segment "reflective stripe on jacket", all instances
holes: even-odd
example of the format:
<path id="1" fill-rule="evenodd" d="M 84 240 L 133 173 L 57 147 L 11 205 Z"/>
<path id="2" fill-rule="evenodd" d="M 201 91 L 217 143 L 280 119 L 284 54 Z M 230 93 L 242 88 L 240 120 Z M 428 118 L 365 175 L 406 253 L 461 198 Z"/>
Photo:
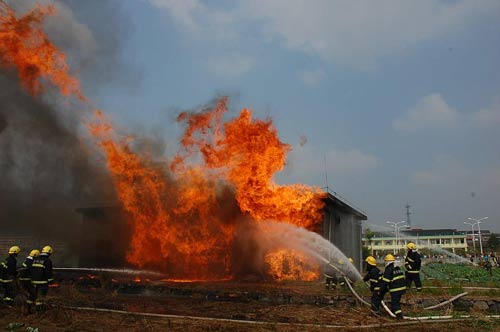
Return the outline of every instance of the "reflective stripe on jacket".
<path id="1" fill-rule="evenodd" d="M 406 257 L 405 258 L 405 267 L 407 272 L 410 273 L 415 273 L 415 274 L 419 273 L 421 266 L 421 260 L 420 255 L 417 251 L 409 250 Z"/>
<path id="2" fill-rule="evenodd" d="M 394 262 L 385 267 L 384 273 L 380 281 L 380 290 L 382 291 L 389 290 L 390 292 L 405 291 L 406 289 L 406 283 L 405 278 L 403 272 L 399 267 L 394 265 Z"/>
<path id="3" fill-rule="evenodd" d="M 27 281 L 31 280 L 31 278 L 30 269 L 33 262 L 33 257 L 29 256 L 28 256 L 22 264 L 21 267 L 18 272 L 19 274 L 19 278 L 17 278 L 21 281 Z"/>
<path id="4" fill-rule="evenodd" d="M 52 263 L 50 259 L 48 254 L 42 253 L 41 255 L 34 258 L 30 270 L 31 280 L 32 284 L 46 284 L 52 281 Z"/>
<path id="5" fill-rule="evenodd" d="M 10 254 L 5 260 L 5 261 L 0 263 L 0 282 L 6 283 L 11 282 L 17 277 L 17 270 L 16 268 L 17 262 L 16 258 L 14 254 Z"/>
<path id="6" fill-rule="evenodd" d="M 369 281 L 370 283 L 370 290 L 372 291 L 377 290 L 379 289 L 378 284 L 380 277 L 380 270 L 375 266 L 374 266 L 367 264 L 367 273 L 363 279 L 365 281 Z"/>

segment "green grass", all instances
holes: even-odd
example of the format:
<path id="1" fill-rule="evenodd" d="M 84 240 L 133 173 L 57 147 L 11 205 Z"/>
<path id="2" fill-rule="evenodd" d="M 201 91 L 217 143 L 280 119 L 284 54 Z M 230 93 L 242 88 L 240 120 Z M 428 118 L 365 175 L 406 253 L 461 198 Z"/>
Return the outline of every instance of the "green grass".
<path id="1" fill-rule="evenodd" d="M 422 271 L 423 279 L 431 279 L 443 281 L 450 285 L 463 286 L 474 286 L 497 287 L 500 282 L 500 268 L 493 268 L 491 276 L 488 271 L 483 268 L 477 266 L 443 263 L 432 263 L 422 267 Z"/>

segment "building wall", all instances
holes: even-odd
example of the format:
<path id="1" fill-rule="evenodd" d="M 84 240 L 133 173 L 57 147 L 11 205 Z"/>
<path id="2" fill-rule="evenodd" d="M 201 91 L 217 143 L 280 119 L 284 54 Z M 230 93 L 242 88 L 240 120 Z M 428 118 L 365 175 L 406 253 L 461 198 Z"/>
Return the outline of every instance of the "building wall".
<path id="1" fill-rule="evenodd" d="M 454 253 L 456 249 L 461 249 L 467 251 L 468 248 L 465 234 L 458 234 L 454 235 L 446 235 L 424 236 L 420 236 L 414 239 L 399 239 L 399 245 L 396 244 L 396 237 L 376 237 L 372 238 L 371 245 L 374 255 L 379 255 L 393 251 L 398 249 L 402 250 L 406 250 L 406 246 L 408 242 L 415 242 L 419 248 L 440 248 L 448 250 Z M 370 244 L 368 243 L 367 239 L 363 238 L 363 245 L 370 248 Z"/>
<path id="2" fill-rule="evenodd" d="M 98 208 L 92 208 L 78 209 L 77 211 L 82 214 L 82 224 L 81 241 L 79 251 L 79 267 L 93 267 L 122 268 L 128 266 L 125 259 L 125 255 L 129 242 L 129 235 L 127 227 L 124 227 L 124 219 L 119 208 L 109 207 L 100 207 Z"/>
<path id="3" fill-rule="evenodd" d="M 342 209 L 340 206 L 326 204 L 325 210 L 323 228 L 323 236 L 331 242 L 348 257 L 352 258 L 354 260 L 354 264 L 360 271 L 362 268 L 362 247 L 361 243 L 362 233 L 362 227 L 361 223 L 362 219 L 350 212 Z"/>

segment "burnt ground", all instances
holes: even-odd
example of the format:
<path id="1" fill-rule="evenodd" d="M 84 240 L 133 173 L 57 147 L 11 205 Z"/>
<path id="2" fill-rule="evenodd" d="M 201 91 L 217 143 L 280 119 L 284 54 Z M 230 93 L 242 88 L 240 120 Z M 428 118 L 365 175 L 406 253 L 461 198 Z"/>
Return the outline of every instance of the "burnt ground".
<path id="1" fill-rule="evenodd" d="M 325 290 L 321 282 L 290 282 L 286 283 L 266 282 L 237 282 L 233 281 L 202 283 L 180 283 L 144 280 L 120 280 L 106 276 L 63 279 L 58 286 L 51 288 L 48 301 L 51 305 L 45 313 L 28 313 L 21 307 L 22 295 L 17 298 L 19 305 L 15 308 L 0 308 L 0 331 L 29 331 L 38 328 L 38 332 L 49 331 L 59 332 L 66 331 L 317 331 L 332 330 L 367 331 L 384 326 L 402 331 L 471 331 L 500 331 L 500 320 L 486 317 L 486 315 L 498 313 L 452 310 L 451 306 L 430 313 L 423 310 L 422 300 L 438 302 L 451 297 L 450 290 L 434 290 L 416 295 L 412 290 L 404 297 L 403 312 L 413 316 L 455 314 L 469 314 L 476 318 L 466 320 L 441 322 L 419 322 L 407 321 L 399 322 L 386 315 L 379 317 L 372 315 L 369 308 L 358 303 L 347 289 Z M 109 312 L 80 310 L 75 307 L 95 308 Z M 145 316 L 138 313 L 170 315 L 166 317 Z M 367 294 L 362 285 L 359 290 L 367 300 Z M 481 295 L 485 299 L 492 299 L 487 296 Z"/>

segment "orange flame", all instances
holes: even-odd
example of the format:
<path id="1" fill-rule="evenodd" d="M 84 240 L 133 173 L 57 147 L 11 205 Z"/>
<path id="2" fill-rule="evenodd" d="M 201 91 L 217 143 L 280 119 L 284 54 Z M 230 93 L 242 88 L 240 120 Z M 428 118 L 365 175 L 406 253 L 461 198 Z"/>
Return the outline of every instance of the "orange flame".
<path id="1" fill-rule="evenodd" d="M 223 211 L 227 205 L 258 221 L 270 219 L 310 228 L 322 221 L 323 194 L 319 189 L 300 185 L 280 186 L 274 182 L 274 174 L 284 168 L 290 146 L 280 141 L 276 129 L 270 119 L 262 120 L 252 118 L 252 111 L 244 108 L 236 119 L 224 122 L 223 117 L 227 111 L 227 98 L 221 98 L 215 107 L 196 114 L 186 113 L 179 114 L 178 121 L 187 125 L 181 141 L 182 150 L 169 165 L 134 152 L 132 137 L 120 137 L 102 111 L 97 110 L 88 125 L 89 133 L 95 138 L 105 154 L 108 168 L 114 180 L 119 200 L 127 213 L 132 235 L 127 260 L 138 267 L 156 267 L 168 272 L 171 278 L 187 280 L 216 280 L 232 278 L 232 252 L 237 214 Z M 64 96 L 74 96 L 86 102 L 77 79 L 70 75 L 64 54 L 55 47 L 41 29 L 46 16 L 55 12 L 53 7 L 38 6 L 19 19 L 12 9 L 0 1 L 0 65 L 6 68 L 16 68 L 22 85 L 33 95 L 43 92 L 43 81 L 54 84 Z M 307 265 L 299 253 L 279 251 L 266 255 L 272 273 L 279 278 L 311 279 L 310 267 L 301 268 Z M 291 272 L 280 272 L 278 260 L 294 262 Z M 188 162 L 199 156 L 203 157 L 201 163 Z"/>
<path id="2" fill-rule="evenodd" d="M 31 94 L 37 94 L 44 91 L 40 79 L 46 79 L 59 88 L 60 92 L 65 96 L 74 95 L 83 100 L 78 80 L 70 75 L 64 54 L 53 45 L 41 28 L 44 19 L 55 12 L 55 7 L 38 5 L 22 18 L 18 18 L 13 10 L 4 3 L 0 1 L 0 66 L 8 68 L 17 68 L 20 81 Z"/>
<path id="3" fill-rule="evenodd" d="M 125 210 L 129 213 L 132 232 L 131 248 L 126 258 L 133 264 L 142 267 L 152 266 L 168 271 L 172 276 L 193 279 L 217 279 L 228 276 L 230 267 L 231 251 L 234 229 L 234 223 L 226 223 L 217 217 L 219 207 L 216 183 L 205 177 L 199 169 L 191 168 L 174 178 L 167 174 L 162 164 L 154 166 L 154 162 L 132 152 L 128 141 L 124 140 L 118 143 L 112 139 L 113 130 L 105 116 L 100 112 L 96 112 L 95 116 L 98 120 L 90 125 L 90 132 L 99 139 L 107 157 L 108 167 L 114 177 L 117 192 Z"/>
<path id="4" fill-rule="evenodd" d="M 265 261 L 269 266 L 269 274 L 277 280 L 283 281 L 284 280 L 294 280 L 313 281 L 319 279 L 319 267 L 316 263 L 311 261 L 308 257 L 297 251 L 286 249 L 280 249 L 269 253 L 265 257 Z"/>
<path id="5" fill-rule="evenodd" d="M 248 109 L 243 109 L 238 118 L 222 124 L 222 116 L 227 110 L 227 98 L 221 98 L 214 109 L 201 114 L 197 114 L 190 116 L 182 112 L 177 121 L 187 122 L 187 128 L 181 142 L 185 150 L 184 156 L 179 154 L 172 165 L 174 169 L 188 157 L 193 155 L 198 149 L 204 157 L 205 167 L 212 169 L 218 169 L 224 172 L 224 179 L 234 187 L 238 204 L 242 212 L 247 213 L 256 220 L 264 220 L 268 219 L 287 222 L 304 227 L 309 227 L 321 221 L 324 203 L 321 199 L 324 195 L 319 188 L 313 188 L 302 185 L 280 186 L 273 181 L 274 174 L 284 168 L 287 154 L 291 146 L 280 141 L 277 132 L 270 119 L 264 121 L 252 118 L 252 111 Z"/>

